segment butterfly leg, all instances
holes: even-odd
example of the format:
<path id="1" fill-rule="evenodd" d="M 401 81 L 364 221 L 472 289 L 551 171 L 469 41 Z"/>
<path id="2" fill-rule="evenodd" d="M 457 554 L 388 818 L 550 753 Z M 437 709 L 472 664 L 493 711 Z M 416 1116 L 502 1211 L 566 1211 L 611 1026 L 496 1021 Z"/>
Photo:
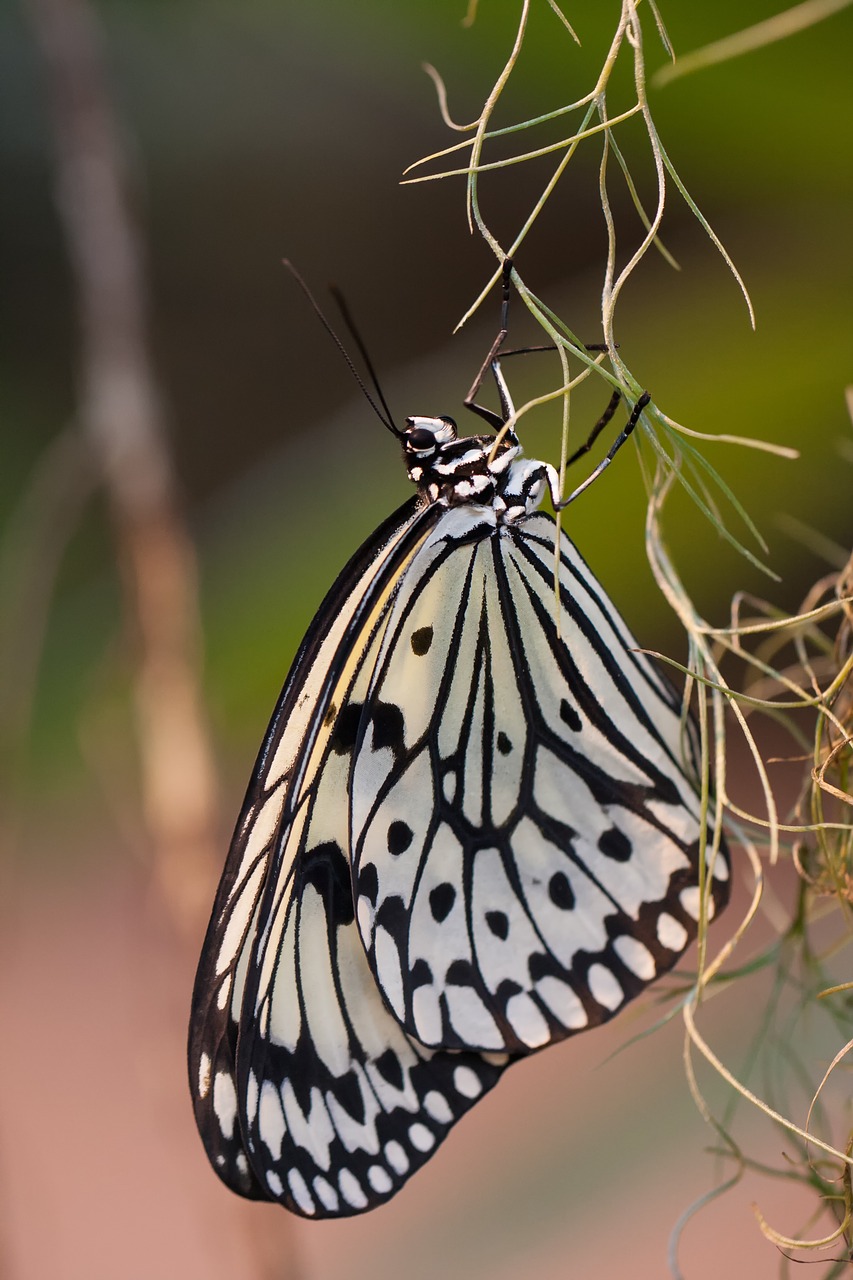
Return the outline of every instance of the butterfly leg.
<path id="1" fill-rule="evenodd" d="M 565 498 L 554 504 L 556 510 L 562 510 L 590 486 L 610 464 L 617 452 L 633 432 L 644 409 L 652 399 L 648 392 L 643 392 L 636 402 L 626 425 L 606 455 L 586 479 Z M 619 402 L 620 394 L 616 392 L 602 418 L 593 430 L 589 441 L 569 461 L 573 461 L 588 449 L 602 428 L 612 417 Z"/>
<path id="2" fill-rule="evenodd" d="M 582 456 L 588 452 L 603 429 L 611 420 L 621 400 L 621 392 L 616 390 L 604 412 L 592 429 L 586 442 L 567 459 L 566 467 L 570 466 Z"/>
<path id="3" fill-rule="evenodd" d="M 514 412 L 514 407 L 500 367 L 499 354 L 508 334 L 508 314 L 513 264 L 512 259 L 506 258 L 503 265 L 502 281 L 501 328 L 492 346 L 463 402 L 467 408 L 481 417 L 496 431 L 500 432 Z M 489 370 L 494 375 L 501 406 L 501 415 L 476 403 L 475 398 L 478 394 L 485 378 Z"/>

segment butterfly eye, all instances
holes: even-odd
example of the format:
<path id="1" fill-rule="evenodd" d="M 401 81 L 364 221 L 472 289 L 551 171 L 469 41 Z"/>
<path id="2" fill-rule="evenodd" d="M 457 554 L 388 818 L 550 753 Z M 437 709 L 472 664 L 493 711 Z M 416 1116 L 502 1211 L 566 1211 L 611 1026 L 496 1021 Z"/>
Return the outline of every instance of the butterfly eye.
<path id="1" fill-rule="evenodd" d="M 422 453 L 436 448 L 436 437 L 433 431 L 423 427 L 413 429 L 407 433 L 406 440 L 406 448 L 411 452 Z"/>

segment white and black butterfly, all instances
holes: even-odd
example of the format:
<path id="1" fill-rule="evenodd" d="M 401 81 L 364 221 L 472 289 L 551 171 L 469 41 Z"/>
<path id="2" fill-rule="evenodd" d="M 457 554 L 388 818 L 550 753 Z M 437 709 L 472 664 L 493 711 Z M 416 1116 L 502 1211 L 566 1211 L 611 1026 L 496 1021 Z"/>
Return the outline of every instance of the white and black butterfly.
<path id="1" fill-rule="evenodd" d="M 467 399 L 498 433 L 461 438 L 449 417 L 410 417 L 397 435 L 418 494 L 384 523 L 349 562 L 320 607 L 292 666 L 259 756 L 219 887 L 196 978 L 189 1043 L 190 1078 L 197 1123 L 212 1166 L 232 1190 L 317 1218 L 356 1214 L 390 1199 L 514 1059 L 605 1021 L 675 963 L 697 933 L 701 856 L 709 868 L 707 910 L 712 916 L 728 900 L 728 854 L 703 827 L 676 693 L 642 653 L 573 544 L 538 507 L 546 489 L 561 508 L 556 472 L 546 463 L 523 460 L 497 355 L 505 328 L 488 359 L 500 389 L 501 416 L 472 404 L 480 378 Z M 642 397 L 598 474 L 633 428 L 648 398 Z"/>

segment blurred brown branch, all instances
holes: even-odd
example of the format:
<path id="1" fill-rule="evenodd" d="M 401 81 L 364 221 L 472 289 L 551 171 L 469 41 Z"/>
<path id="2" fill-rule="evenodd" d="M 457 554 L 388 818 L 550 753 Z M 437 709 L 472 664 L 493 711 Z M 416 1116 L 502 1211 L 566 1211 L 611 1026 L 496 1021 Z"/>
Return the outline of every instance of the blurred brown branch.
<path id="1" fill-rule="evenodd" d="M 181 514 L 165 431 L 163 410 L 148 350 L 144 272 L 141 249 L 130 207 L 124 151 L 107 89 L 96 17 L 84 0 L 27 0 L 44 65 L 55 139 L 58 207 L 74 277 L 81 336 L 79 363 L 79 423 L 108 492 L 136 650 L 135 701 L 143 805 L 158 886 L 176 922 L 184 929 L 196 924 L 211 895 L 216 827 L 214 770 L 202 708 L 200 685 L 200 643 L 195 554 Z"/>
<path id="2" fill-rule="evenodd" d="M 166 434 L 163 409 L 149 353 L 143 256 L 130 206 L 125 155 L 106 80 L 96 13 L 85 0 L 26 0 L 44 64 L 55 139 L 58 207 L 74 278 L 81 334 L 78 426 L 74 426 L 108 492 L 125 591 L 126 613 L 135 642 L 134 695 L 143 805 L 156 887 L 183 939 L 198 934 L 211 901 L 215 879 L 217 821 L 215 775 L 201 698 L 201 637 L 194 549 L 183 519 Z M 298 1266 L 289 1231 L 279 1215 L 259 1221 L 246 1204 L 229 1200 L 221 1224 L 241 1241 L 247 1276 L 294 1280 Z M 54 548 L 68 517 L 57 528 L 32 544 Z M 47 616 L 43 598 L 49 584 L 30 628 Z M 160 995 L 171 1008 L 169 983 L 160 985 Z M 168 1132 L 160 1139 L 166 1152 L 175 1135 Z M 166 1036 L 184 1035 L 170 1020 Z M 48 476 L 56 484 L 56 463 L 51 463 Z"/>

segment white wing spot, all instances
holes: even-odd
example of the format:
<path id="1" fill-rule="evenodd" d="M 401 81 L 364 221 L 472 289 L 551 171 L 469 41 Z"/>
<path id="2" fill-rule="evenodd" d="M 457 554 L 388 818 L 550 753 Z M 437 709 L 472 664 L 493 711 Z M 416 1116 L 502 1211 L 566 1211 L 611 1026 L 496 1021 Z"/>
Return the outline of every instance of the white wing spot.
<path id="1" fill-rule="evenodd" d="M 351 1170 L 344 1168 L 339 1173 L 338 1182 L 341 1193 L 348 1204 L 357 1209 L 363 1209 L 367 1207 L 368 1201 L 362 1186 Z"/>
<path id="2" fill-rule="evenodd" d="M 463 1043 L 488 1051 L 493 1050 L 500 1051 L 505 1045 L 503 1034 L 477 992 L 469 986 L 447 986 L 444 993 L 448 1008 L 448 1014 L 450 1021 Z"/>
<path id="3" fill-rule="evenodd" d="M 688 932 L 681 923 L 668 913 L 664 912 L 659 917 L 657 923 L 657 934 L 660 944 L 673 952 L 680 953 L 686 948 L 688 941 Z"/>
<path id="4" fill-rule="evenodd" d="M 311 1088 L 309 1109 L 307 1115 L 303 1112 L 290 1079 L 285 1079 L 281 1091 L 285 1123 L 295 1143 L 310 1155 L 320 1169 L 327 1171 L 331 1168 L 330 1146 L 336 1135 L 325 1101 L 317 1087 Z"/>
<path id="5" fill-rule="evenodd" d="M 248 1174 L 249 1170 L 249 1165 L 246 1155 L 242 1152 L 237 1154 L 235 1162 L 239 1172 L 244 1175 Z"/>
<path id="6" fill-rule="evenodd" d="M 456 773 L 452 770 L 448 770 L 444 776 L 442 786 L 444 796 L 448 803 L 453 803 L 456 794 L 457 784 L 457 778 Z"/>
<path id="7" fill-rule="evenodd" d="M 440 1093 L 434 1090 L 427 1093 L 423 1101 L 424 1108 L 430 1117 L 438 1123 L 447 1125 L 453 1122 L 453 1113 L 445 1097 Z"/>
<path id="8" fill-rule="evenodd" d="M 266 1182 L 276 1197 L 282 1197 L 284 1188 L 280 1178 L 273 1170 L 268 1170 L 266 1176 Z"/>
<path id="9" fill-rule="evenodd" d="M 606 1009 L 613 1011 L 624 1001 L 624 993 L 614 974 L 602 964 L 595 964 L 590 967 L 587 978 L 590 991 L 596 1001 Z"/>
<path id="10" fill-rule="evenodd" d="M 472 1099 L 477 1098 L 482 1090 L 480 1081 L 476 1074 L 469 1066 L 457 1066 L 453 1074 L 453 1083 L 458 1093 L 467 1098 Z"/>
<path id="11" fill-rule="evenodd" d="M 393 1183 L 387 1171 L 379 1165 L 372 1165 L 368 1170 L 368 1180 L 373 1190 L 380 1194 L 388 1194 L 392 1189 Z"/>
<path id="12" fill-rule="evenodd" d="M 730 873 L 729 866 L 725 857 L 719 851 L 713 861 L 713 878 L 723 882 L 728 881 Z M 707 853 L 707 860 L 709 864 L 713 856 L 713 852 L 709 845 Z"/>
<path id="13" fill-rule="evenodd" d="M 550 1033 L 546 1019 L 528 994 L 522 992 L 511 997 L 506 1006 L 506 1017 L 519 1039 L 530 1048 L 537 1048 L 547 1043 L 550 1038 Z"/>
<path id="14" fill-rule="evenodd" d="M 363 1073 L 359 1070 L 356 1081 L 361 1097 L 364 1115 L 364 1122 L 357 1122 L 340 1104 L 332 1090 L 326 1092 L 326 1103 L 334 1128 L 347 1151 L 351 1153 L 359 1149 L 376 1156 L 379 1151 L 378 1133 L 374 1122 L 379 1109 L 378 1104 Z"/>
<path id="15" fill-rule="evenodd" d="M 213 1090 L 213 1108 L 221 1131 L 228 1140 L 234 1135 L 237 1113 L 237 1098 L 235 1086 L 232 1077 L 224 1072 L 220 1072 L 215 1075 Z"/>
<path id="16" fill-rule="evenodd" d="M 554 976 L 547 976 L 536 983 L 536 991 L 543 1001 L 566 1028 L 576 1030 L 588 1025 L 588 1015 L 581 1001 L 570 985 Z"/>
<path id="17" fill-rule="evenodd" d="M 247 1083 L 245 1105 L 245 1114 L 249 1125 L 253 1124 L 257 1113 L 259 1092 L 257 1076 L 253 1070 L 249 1075 Z"/>
<path id="18" fill-rule="evenodd" d="M 210 1087 L 211 1077 L 211 1059 L 207 1053 L 202 1053 L 200 1057 L 198 1077 L 198 1095 L 200 1099 L 206 1098 Z"/>
<path id="19" fill-rule="evenodd" d="M 435 1137 L 426 1126 L 420 1123 L 415 1123 L 409 1127 L 409 1138 L 413 1146 L 418 1150 L 422 1152 L 429 1151 L 435 1144 Z"/>
<path id="20" fill-rule="evenodd" d="M 392 1010 L 400 1016 L 404 1008 L 403 983 L 400 956 L 397 946 L 390 934 L 382 927 L 376 929 L 374 940 L 374 949 L 377 977 L 383 992 Z"/>
<path id="21" fill-rule="evenodd" d="M 261 1139 L 276 1162 L 281 1158 L 282 1143 L 286 1128 L 280 1095 L 271 1081 L 266 1080 L 261 1088 L 258 1123 Z"/>
<path id="22" fill-rule="evenodd" d="M 365 895 L 359 895 L 357 906 L 358 926 L 362 937 L 367 939 L 371 938 L 373 934 L 374 916 L 375 914 L 373 905 Z"/>
<path id="23" fill-rule="evenodd" d="M 679 900 L 686 913 L 698 922 L 701 912 L 700 892 L 698 886 L 691 886 L 683 890 L 679 896 Z M 709 919 L 714 917 L 715 910 L 714 899 L 709 897 L 707 901 L 707 915 Z"/>
<path id="24" fill-rule="evenodd" d="M 412 1000 L 412 1008 L 414 1024 L 419 1037 L 425 1044 L 434 1044 L 440 1041 L 442 1024 L 439 998 L 436 989 L 431 985 L 422 985 L 415 990 Z"/>
<path id="25" fill-rule="evenodd" d="M 650 981 L 655 977 L 656 969 L 654 958 L 649 950 L 640 940 L 629 935 L 622 935 L 615 940 L 614 949 L 619 957 L 632 972 L 645 981 Z"/>
<path id="26" fill-rule="evenodd" d="M 318 1174 L 314 1179 L 313 1184 L 314 1191 L 318 1199 L 325 1209 L 333 1213 L 339 1211 L 340 1199 L 337 1192 L 325 1178 Z"/>
<path id="27" fill-rule="evenodd" d="M 386 1145 L 384 1151 L 387 1162 L 396 1173 L 402 1177 L 408 1171 L 410 1164 L 409 1158 L 401 1144 L 395 1140 L 391 1140 Z"/>
<path id="28" fill-rule="evenodd" d="M 305 1181 L 301 1173 L 296 1169 L 291 1169 L 288 1175 L 288 1183 L 295 1202 L 305 1214 L 312 1215 L 316 1213 L 316 1205 Z"/>
<path id="29" fill-rule="evenodd" d="M 220 985 L 217 993 L 217 997 L 216 1001 L 218 1009 L 221 1011 L 226 1009 L 231 994 L 232 982 L 232 976 L 229 972 Z"/>

